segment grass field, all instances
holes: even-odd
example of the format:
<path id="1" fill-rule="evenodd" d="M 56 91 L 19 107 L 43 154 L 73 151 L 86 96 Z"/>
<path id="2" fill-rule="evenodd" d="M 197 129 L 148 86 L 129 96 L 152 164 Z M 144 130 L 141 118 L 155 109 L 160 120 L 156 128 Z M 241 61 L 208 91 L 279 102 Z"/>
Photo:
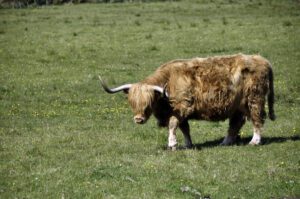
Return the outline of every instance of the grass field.
<path id="1" fill-rule="evenodd" d="M 175 2 L 65 5 L 22 9 L 0 9 L 0 198 L 170 198 L 300 198 L 300 2 L 295 0 L 239 0 L 183 1 Z M 266 120 L 263 145 L 256 147 L 246 145 L 251 138 L 253 129 L 249 121 L 241 131 L 242 140 L 239 144 L 227 147 L 218 146 L 227 131 L 228 121 L 215 123 L 200 121 L 190 121 L 192 137 L 196 147 L 191 150 L 166 151 L 167 137 L 167 130 L 156 127 L 156 121 L 152 118 L 144 125 L 135 125 L 132 120 L 132 114 L 124 94 L 107 95 L 99 86 L 97 75 L 101 74 L 107 81 L 109 85 L 138 81 L 150 74 L 161 64 L 173 59 L 199 57 L 239 53 L 251 54 L 258 53 L 270 60 L 274 66 L 277 121 Z M 178 132 L 179 143 L 183 144 L 183 136 Z"/>

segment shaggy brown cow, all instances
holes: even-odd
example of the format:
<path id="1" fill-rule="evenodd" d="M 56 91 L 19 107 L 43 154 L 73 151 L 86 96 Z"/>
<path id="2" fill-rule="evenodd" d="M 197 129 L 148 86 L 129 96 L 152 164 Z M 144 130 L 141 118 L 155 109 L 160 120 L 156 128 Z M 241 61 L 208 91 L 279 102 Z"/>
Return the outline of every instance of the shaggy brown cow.
<path id="1" fill-rule="evenodd" d="M 260 144 L 261 138 L 261 130 L 263 126 L 266 114 L 265 109 L 265 101 L 267 95 L 269 111 L 269 118 L 275 121 L 275 116 L 273 107 L 274 101 L 273 76 L 272 68 L 270 62 L 264 58 L 258 55 L 250 55 L 236 54 L 238 55 L 212 57 L 206 58 L 198 58 L 183 60 L 175 60 L 162 65 L 154 73 L 138 83 L 132 84 L 127 84 L 111 89 L 107 87 L 100 77 L 101 83 L 107 93 L 114 93 L 124 90 L 128 95 L 128 100 L 134 113 L 134 121 L 138 124 L 144 124 L 152 113 L 158 119 L 158 126 L 169 127 L 168 147 L 175 148 L 177 144 L 175 131 L 179 127 L 184 135 L 186 147 L 191 147 L 192 143 L 188 121 L 189 119 L 193 119 L 213 121 L 221 121 L 229 118 L 229 125 L 228 134 L 221 144 L 225 145 L 234 144 L 241 128 L 244 124 L 246 119 L 250 119 L 253 124 L 253 137 L 249 144 L 254 145 Z"/>

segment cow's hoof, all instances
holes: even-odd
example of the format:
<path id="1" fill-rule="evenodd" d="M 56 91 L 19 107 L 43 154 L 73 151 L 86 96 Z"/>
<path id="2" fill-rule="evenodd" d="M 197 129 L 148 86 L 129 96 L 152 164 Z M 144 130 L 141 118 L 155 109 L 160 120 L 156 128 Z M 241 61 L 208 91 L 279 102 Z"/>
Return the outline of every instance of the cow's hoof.
<path id="1" fill-rule="evenodd" d="M 223 146 L 227 146 L 232 145 L 236 142 L 236 138 L 238 137 L 235 136 L 226 136 L 220 145 Z"/>
<path id="2" fill-rule="evenodd" d="M 224 141 L 220 143 L 220 146 L 229 146 L 234 144 L 234 142 L 233 141 L 227 142 L 229 141 Z"/>
<path id="3" fill-rule="evenodd" d="M 253 146 L 257 146 L 261 144 L 260 142 L 251 141 L 250 143 L 249 141 L 249 145 Z"/>
<path id="4" fill-rule="evenodd" d="M 259 136 L 253 136 L 252 140 L 249 142 L 249 145 L 256 146 L 261 144 L 261 137 Z"/>
<path id="5" fill-rule="evenodd" d="M 177 147 L 175 146 L 168 146 L 168 150 L 172 151 L 176 151 L 177 149 Z"/>
<path id="6" fill-rule="evenodd" d="M 191 145 L 185 145 L 184 148 L 187 149 L 192 149 L 193 148 L 193 144 L 189 144 Z"/>
<path id="7" fill-rule="evenodd" d="M 226 146 L 228 144 L 224 143 L 224 141 L 219 144 L 221 146 Z"/>

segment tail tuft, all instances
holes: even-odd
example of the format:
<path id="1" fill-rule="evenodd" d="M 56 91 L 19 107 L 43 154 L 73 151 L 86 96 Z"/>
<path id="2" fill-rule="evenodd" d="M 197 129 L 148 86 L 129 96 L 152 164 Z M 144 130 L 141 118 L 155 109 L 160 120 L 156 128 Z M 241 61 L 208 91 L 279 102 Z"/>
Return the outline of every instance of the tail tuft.
<path id="1" fill-rule="evenodd" d="M 270 119 L 270 120 L 275 121 L 276 120 L 276 116 L 274 112 L 270 112 L 269 110 L 269 115 L 268 115 Z"/>

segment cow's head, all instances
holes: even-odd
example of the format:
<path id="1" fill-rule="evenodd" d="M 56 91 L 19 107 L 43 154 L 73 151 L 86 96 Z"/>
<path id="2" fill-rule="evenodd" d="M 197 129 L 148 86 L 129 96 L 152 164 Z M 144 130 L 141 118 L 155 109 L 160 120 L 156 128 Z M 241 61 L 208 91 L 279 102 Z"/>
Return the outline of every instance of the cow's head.
<path id="1" fill-rule="evenodd" d="M 101 78 L 99 75 L 100 82 L 105 91 L 112 94 L 112 93 L 116 93 L 122 91 L 123 91 L 128 94 L 128 100 L 134 114 L 134 122 L 138 124 L 144 124 L 149 118 L 151 116 L 156 97 L 159 96 L 164 95 L 168 95 L 164 92 L 164 88 L 157 86 L 139 83 L 133 84 L 125 84 L 115 88 L 110 89 Z"/>

